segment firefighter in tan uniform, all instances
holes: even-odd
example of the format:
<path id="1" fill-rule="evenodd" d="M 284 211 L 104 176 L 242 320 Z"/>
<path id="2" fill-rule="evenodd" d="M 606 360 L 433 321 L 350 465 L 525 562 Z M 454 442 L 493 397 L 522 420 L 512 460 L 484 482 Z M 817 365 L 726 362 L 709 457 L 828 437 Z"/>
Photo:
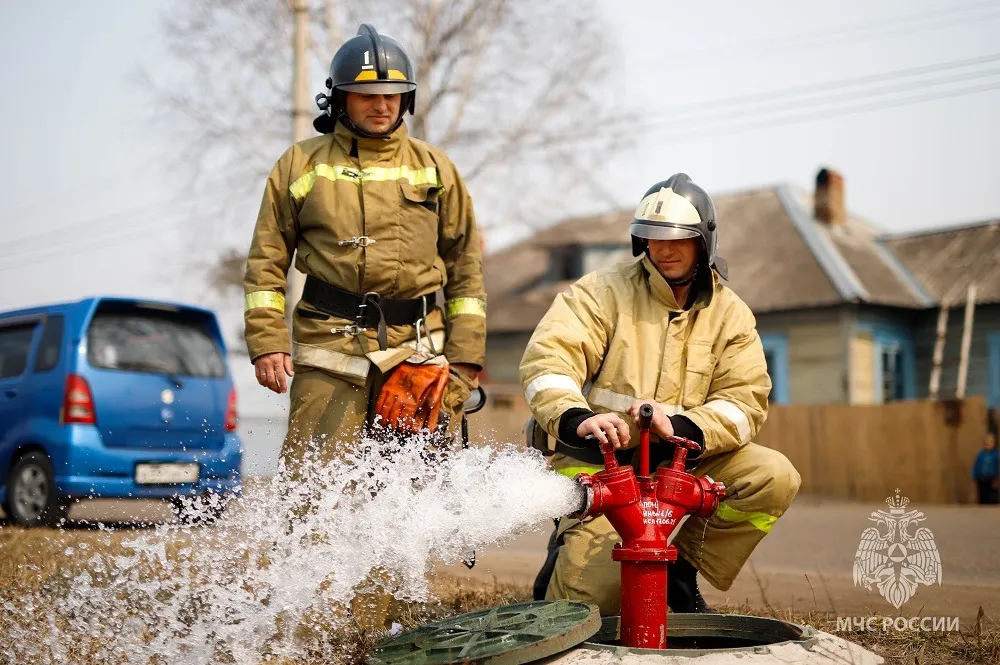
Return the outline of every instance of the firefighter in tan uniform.
<path id="1" fill-rule="evenodd" d="M 673 612 L 712 612 L 697 588 L 698 571 L 716 588 L 727 591 L 752 551 L 788 507 L 799 488 L 800 476 L 783 454 L 751 442 L 765 421 L 771 384 L 754 318 L 746 304 L 719 280 L 728 276 L 725 261 L 717 255 L 716 214 L 711 198 L 685 174 L 677 174 L 651 187 L 640 203 L 630 228 L 634 254 L 642 259 L 586 275 L 556 299 L 531 338 L 520 366 L 521 382 L 535 421 L 558 441 L 552 464 L 555 470 L 570 477 L 604 468 L 595 439 L 614 443 L 621 464 L 631 464 L 637 441 L 638 407 L 647 401 L 653 405 L 651 467 L 671 459 L 672 447 L 659 441 L 672 434 L 698 441 L 704 448 L 689 464 L 696 475 L 708 475 L 726 485 L 728 494 L 710 519 L 689 518 L 674 540 L 680 555 L 669 571 L 668 604 Z M 610 554 L 619 537 L 604 516 L 584 522 L 563 517 L 551 541 L 549 561 L 536 582 L 536 595 L 551 599 L 569 598 L 598 605 L 605 616 L 620 613 L 620 568 Z"/>
<path id="2" fill-rule="evenodd" d="M 476 381 L 485 353 L 485 306 L 480 245 L 471 199 L 454 165 L 442 151 L 408 136 L 403 115 L 413 111 L 416 85 L 408 56 L 398 43 L 366 25 L 337 51 L 332 61 L 326 94 L 316 96 L 322 112 L 313 125 L 323 135 L 294 144 L 280 157 L 267 181 L 244 276 L 246 342 L 260 384 L 281 393 L 292 375 L 289 426 L 281 454 L 285 474 L 294 478 L 304 472 L 306 456 L 325 463 L 352 445 L 392 377 L 400 377 L 387 401 L 410 416 L 427 413 L 427 399 L 442 401 L 429 423 L 457 418 Z M 294 253 L 296 268 L 307 276 L 302 299 L 294 310 L 291 339 L 284 319 L 286 276 Z M 419 376 L 427 367 L 450 367 L 446 375 Z M 435 292 L 444 288 L 444 307 L 435 307 Z"/>

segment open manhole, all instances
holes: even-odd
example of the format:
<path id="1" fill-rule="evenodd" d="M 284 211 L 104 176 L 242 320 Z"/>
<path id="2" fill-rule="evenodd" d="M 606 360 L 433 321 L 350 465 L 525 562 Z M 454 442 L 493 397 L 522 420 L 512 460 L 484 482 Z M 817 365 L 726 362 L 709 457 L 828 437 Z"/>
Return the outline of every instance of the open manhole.
<path id="1" fill-rule="evenodd" d="M 627 648 L 628 653 L 655 653 L 682 656 L 694 656 L 717 650 L 734 651 L 760 652 L 770 646 L 791 643 L 795 643 L 807 648 L 817 639 L 816 631 L 812 628 L 769 618 L 741 615 L 713 614 L 670 614 L 667 619 L 667 650 Z M 619 616 L 603 618 L 601 630 L 580 647 L 602 650 L 626 649 L 619 644 Z"/>
<path id="2" fill-rule="evenodd" d="M 602 624 L 597 608 L 586 604 L 567 601 L 538 601 L 493 608 L 427 624 L 383 642 L 366 659 L 367 665 L 441 665 L 470 662 L 494 665 L 520 665 L 560 653 L 580 644 L 598 632 Z"/>

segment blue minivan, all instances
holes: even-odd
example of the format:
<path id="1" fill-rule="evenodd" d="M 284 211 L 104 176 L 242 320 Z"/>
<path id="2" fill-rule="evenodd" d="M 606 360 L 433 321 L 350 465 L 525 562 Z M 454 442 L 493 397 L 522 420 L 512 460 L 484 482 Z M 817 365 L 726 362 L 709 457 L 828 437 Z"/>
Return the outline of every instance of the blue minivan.
<path id="1" fill-rule="evenodd" d="M 90 298 L 75 302 L 0 313 L 0 504 L 10 520 L 22 526 L 57 526 L 65 517 L 73 498 L 171 498 L 181 519 L 201 501 L 193 497 L 212 497 L 211 506 L 224 506 L 223 499 L 241 491 L 241 446 L 237 431 L 237 400 L 219 324 L 212 311 L 178 304 L 119 298 Z"/>

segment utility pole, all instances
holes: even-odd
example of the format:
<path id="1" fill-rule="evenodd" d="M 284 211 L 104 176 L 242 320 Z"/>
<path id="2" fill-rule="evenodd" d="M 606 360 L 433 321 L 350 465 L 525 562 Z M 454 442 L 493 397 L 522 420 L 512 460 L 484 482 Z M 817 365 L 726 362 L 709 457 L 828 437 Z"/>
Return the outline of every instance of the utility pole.
<path id="1" fill-rule="evenodd" d="M 296 143 L 309 137 L 311 127 L 308 70 L 309 18 L 307 0 L 290 0 L 294 19 L 293 47 L 293 142 Z M 294 261 L 287 274 L 286 303 L 286 316 L 290 326 L 293 311 L 301 297 L 304 284 L 304 275 L 295 268 Z"/>
<path id="2" fill-rule="evenodd" d="M 949 305 L 947 301 L 942 301 L 939 312 L 936 331 L 936 336 L 933 354 L 932 369 L 930 379 L 929 391 L 930 399 L 935 401 L 939 398 L 940 381 L 942 369 L 949 311 Z"/>
<path id="3" fill-rule="evenodd" d="M 956 398 L 961 399 L 965 398 L 970 349 L 973 330 L 974 312 L 976 301 L 977 286 L 975 282 L 971 282 L 968 287 L 967 296 L 960 351 L 960 360 L 956 390 Z"/>

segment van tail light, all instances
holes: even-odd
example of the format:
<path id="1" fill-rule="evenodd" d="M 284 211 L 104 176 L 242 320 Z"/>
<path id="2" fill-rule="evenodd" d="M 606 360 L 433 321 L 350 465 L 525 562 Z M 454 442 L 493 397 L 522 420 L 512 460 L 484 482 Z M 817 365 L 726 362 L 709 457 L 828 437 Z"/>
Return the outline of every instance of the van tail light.
<path id="1" fill-rule="evenodd" d="M 63 408 L 63 423 L 68 424 L 96 424 L 96 419 L 94 403 L 88 383 L 81 375 L 71 374 L 67 377 Z"/>
<path id="2" fill-rule="evenodd" d="M 229 397 L 225 420 L 225 431 L 230 432 L 236 431 L 238 422 L 237 395 L 235 388 L 233 387 L 230 392 Z"/>

